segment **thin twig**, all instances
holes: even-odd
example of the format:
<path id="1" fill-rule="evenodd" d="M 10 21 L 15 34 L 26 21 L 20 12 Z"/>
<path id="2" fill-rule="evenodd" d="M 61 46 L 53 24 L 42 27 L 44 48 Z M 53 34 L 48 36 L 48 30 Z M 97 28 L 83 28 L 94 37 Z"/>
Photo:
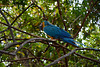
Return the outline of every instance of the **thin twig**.
<path id="1" fill-rule="evenodd" d="M 20 42 L 17 42 L 5 44 L 7 45 L 2 49 L 5 50 L 6 50 L 11 47 L 19 44 L 19 45 L 23 43 L 24 41 Z M 34 42 L 27 42 L 30 43 L 36 43 Z M 22 39 L 25 40 L 29 40 L 27 39 Z"/>
<path id="2" fill-rule="evenodd" d="M 8 13 L 4 10 L 2 8 L 3 12 L 4 12 L 13 19 L 15 18 L 13 17 Z"/>
<path id="3" fill-rule="evenodd" d="M 0 31 L 0 33 L 3 33 L 8 30 L 8 28 L 2 31 Z"/>
<path id="4" fill-rule="evenodd" d="M 67 27 L 63 19 L 60 7 L 60 3 L 59 0 L 57 0 L 58 9 L 59 11 L 60 17 L 62 21 L 66 31 L 67 31 Z"/>
<path id="5" fill-rule="evenodd" d="M 80 57 L 85 59 L 90 60 L 97 63 L 100 63 L 100 61 L 90 58 L 83 56 L 75 52 L 74 54 L 75 54 Z"/>
<path id="6" fill-rule="evenodd" d="M 30 52 L 33 57 L 34 55 L 34 59 L 35 57 L 39 63 L 39 61 L 42 62 L 39 57 L 38 59 L 28 48 L 21 48 L 24 49 L 28 50 L 29 54 Z M 43 64 L 43 66 L 44 66 L 44 65 Z"/>
<path id="7" fill-rule="evenodd" d="M 50 45 L 48 45 L 44 52 L 44 53 L 49 49 Z"/>
<path id="8" fill-rule="evenodd" d="M 73 38 L 77 38 L 76 37 L 81 30 L 81 29 L 83 26 L 85 22 L 87 17 L 89 16 L 90 12 L 89 10 L 85 17 L 79 29 L 73 37 Z"/>
<path id="9" fill-rule="evenodd" d="M 30 52 L 32 56 L 37 57 L 27 48 L 21 48 L 27 50 L 28 50 L 29 54 Z"/>
<path id="10" fill-rule="evenodd" d="M 23 33 L 30 35 L 30 36 L 39 37 L 39 36 L 34 35 L 21 30 L 16 28 L 12 26 L 9 26 L 12 28 Z M 0 21 L 1 24 L 8 26 L 8 25 Z"/>
<path id="11" fill-rule="evenodd" d="M 96 4 L 97 4 L 98 0 L 93 4 L 92 8 L 91 6 L 92 9 L 88 10 L 88 12 L 83 20 L 83 21 L 79 29 L 73 37 L 73 38 L 77 38 L 76 37 L 81 30 L 81 29 L 83 26 L 86 20 L 93 8 Z"/>
<path id="12" fill-rule="evenodd" d="M 57 63 L 64 58 L 72 54 L 77 50 L 75 49 L 73 50 L 67 54 L 64 55 L 59 58 L 53 62 L 49 64 L 46 66 L 43 67 L 51 67 L 49 66 L 53 65 Z"/>
<path id="13" fill-rule="evenodd" d="M 82 15 L 82 14 L 78 16 L 73 22 L 73 23 L 77 21 Z"/>
<path id="14" fill-rule="evenodd" d="M 0 7 L 0 12 L 6 21 L 8 25 L 8 27 L 10 30 L 11 35 L 14 42 L 16 42 L 13 32 L 10 26 L 10 24 L 7 19 L 6 17 L 1 10 L 1 9 Z"/>
<path id="15" fill-rule="evenodd" d="M 43 19 L 46 20 L 47 20 L 47 19 L 44 12 L 41 7 L 40 7 L 36 4 L 34 5 L 37 7 L 42 11 L 43 15 Z"/>
<path id="16" fill-rule="evenodd" d="M 25 12 L 28 8 L 34 4 L 34 2 L 32 2 L 26 9 L 22 11 L 23 12 L 19 14 L 11 24 L 12 26 L 16 20 Z"/>

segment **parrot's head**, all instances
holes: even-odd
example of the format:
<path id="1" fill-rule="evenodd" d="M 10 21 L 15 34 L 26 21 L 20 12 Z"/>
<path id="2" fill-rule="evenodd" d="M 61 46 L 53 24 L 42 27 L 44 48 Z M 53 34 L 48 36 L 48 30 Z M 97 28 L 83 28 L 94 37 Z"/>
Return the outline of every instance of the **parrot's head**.
<path id="1" fill-rule="evenodd" d="M 47 21 L 43 21 L 40 25 L 39 27 L 41 31 L 42 30 L 43 30 L 44 27 L 50 25 L 52 25 Z"/>

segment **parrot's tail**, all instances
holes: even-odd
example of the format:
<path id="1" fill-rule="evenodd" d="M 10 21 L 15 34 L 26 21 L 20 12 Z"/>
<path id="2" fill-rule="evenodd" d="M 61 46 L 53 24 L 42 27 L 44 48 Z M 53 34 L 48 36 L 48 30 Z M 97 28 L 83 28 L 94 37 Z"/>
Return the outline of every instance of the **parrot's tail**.
<path id="1" fill-rule="evenodd" d="M 76 43 L 82 45 L 82 46 L 90 48 L 91 49 L 98 50 L 100 49 L 97 49 L 87 46 L 84 44 L 76 41 L 72 39 L 67 38 L 63 38 L 63 41 L 66 42 L 67 42 L 78 47 L 80 47 L 74 43 Z"/>
<path id="2" fill-rule="evenodd" d="M 72 41 L 85 47 L 87 47 L 91 49 L 98 50 L 100 49 L 96 49 L 85 45 L 85 44 L 78 42 L 74 40 Z"/>
<path id="3" fill-rule="evenodd" d="M 70 40 L 69 38 L 63 38 L 62 40 L 65 42 L 69 43 L 77 47 L 80 47 L 76 44 L 75 43 L 73 40 L 74 39 Z"/>

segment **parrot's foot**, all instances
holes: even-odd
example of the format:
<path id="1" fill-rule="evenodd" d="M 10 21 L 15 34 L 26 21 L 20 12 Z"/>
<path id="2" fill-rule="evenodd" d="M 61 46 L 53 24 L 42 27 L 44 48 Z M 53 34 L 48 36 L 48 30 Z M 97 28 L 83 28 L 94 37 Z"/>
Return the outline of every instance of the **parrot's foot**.
<path id="1" fill-rule="evenodd" d="M 51 39 L 52 41 L 56 41 L 58 39 Z"/>

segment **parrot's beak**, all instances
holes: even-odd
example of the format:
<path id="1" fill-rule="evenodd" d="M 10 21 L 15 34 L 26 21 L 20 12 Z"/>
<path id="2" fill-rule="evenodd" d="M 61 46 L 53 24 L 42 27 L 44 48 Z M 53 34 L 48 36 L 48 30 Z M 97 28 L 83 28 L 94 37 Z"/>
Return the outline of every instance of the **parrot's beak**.
<path id="1" fill-rule="evenodd" d="M 42 30 L 43 30 L 44 26 L 45 28 L 45 23 L 43 22 L 39 25 L 39 29 Z"/>
<path id="2" fill-rule="evenodd" d="M 43 24 L 42 22 L 39 26 L 39 29 L 42 30 L 43 30 Z"/>

